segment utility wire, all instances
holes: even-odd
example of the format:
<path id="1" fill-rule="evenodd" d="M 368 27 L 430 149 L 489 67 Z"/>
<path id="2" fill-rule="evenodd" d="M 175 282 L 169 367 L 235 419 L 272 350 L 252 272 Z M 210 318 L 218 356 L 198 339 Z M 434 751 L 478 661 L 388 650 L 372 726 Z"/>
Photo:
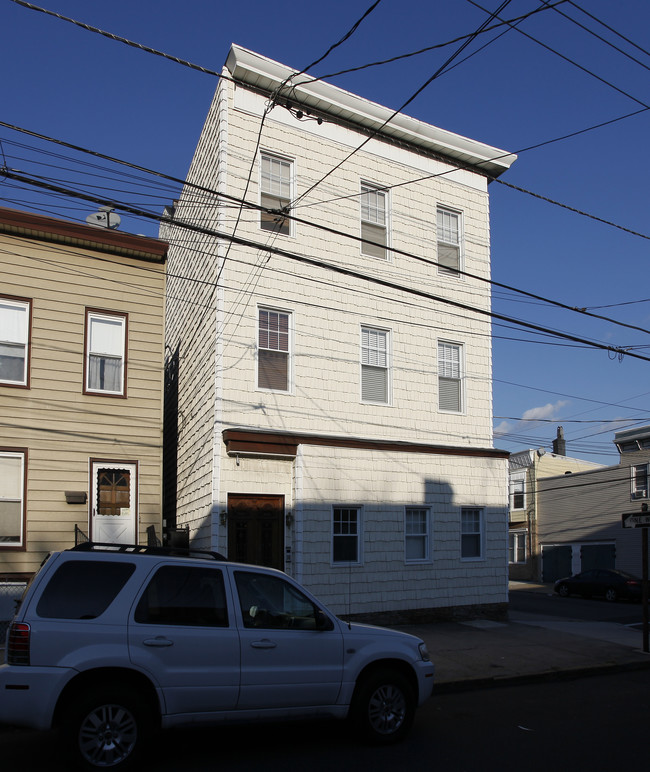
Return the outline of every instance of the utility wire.
<path id="1" fill-rule="evenodd" d="M 582 13 L 586 15 L 608 30 L 646 55 L 650 56 L 650 52 L 646 49 L 638 45 L 630 39 L 626 37 L 589 12 L 587 11 L 572 0 L 568 0 L 569 4 Z"/>
<path id="2" fill-rule="evenodd" d="M 512 0 L 504 0 L 499 7 L 483 24 L 463 42 L 459 48 L 438 68 L 430 78 L 424 83 L 396 110 L 377 128 L 373 130 L 365 140 L 317 181 L 313 184 L 288 206 L 287 210 L 304 198 L 336 171 L 380 133 L 383 128 L 394 118 L 398 115 L 426 89 L 462 52 L 484 29 L 495 16 L 509 5 Z"/>
<path id="3" fill-rule="evenodd" d="M 273 246 L 263 244 L 191 223 L 179 221 L 165 215 L 158 215 L 117 201 L 107 202 L 118 209 L 151 220 L 169 223 L 196 233 L 201 233 L 257 250 L 263 250 L 313 267 L 326 269 L 339 274 L 369 282 L 390 289 L 403 292 L 440 303 L 539 332 L 552 334 L 560 338 L 580 343 L 612 353 L 622 357 L 626 355 L 632 358 L 650 362 L 650 358 L 623 348 L 600 343 L 494 312 L 476 307 L 383 279 L 370 276 L 343 266 L 329 263 Z M 54 192 L 75 197 L 101 205 L 107 203 L 105 199 L 80 193 L 9 171 L 4 174 L 10 178 Z"/>

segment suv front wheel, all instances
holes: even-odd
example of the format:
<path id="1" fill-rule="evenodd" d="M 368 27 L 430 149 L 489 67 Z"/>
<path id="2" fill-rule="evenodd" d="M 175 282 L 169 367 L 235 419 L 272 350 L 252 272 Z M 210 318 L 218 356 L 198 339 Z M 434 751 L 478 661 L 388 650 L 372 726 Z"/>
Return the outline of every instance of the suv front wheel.
<path id="1" fill-rule="evenodd" d="M 74 755 L 77 765 L 86 770 L 108 769 L 123 770 L 134 764 L 144 742 L 150 734 L 152 727 L 145 702 L 130 686 L 100 686 L 94 694 L 83 695 L 69 707 L 62 726 L 62 733 L 66 748 Z"/>
<path id="2" fill-rule="evenodd" d="M 377 671 L 365 677 L 358 685 L 351 708 L 351 718 L 358 730 L 365 739 L 375 744 L 388 744 L 401 741 L 408 734 L 415 714 L 415 699 L 412 688 L 407 679 L 398 672 L 389 669 Z"/>

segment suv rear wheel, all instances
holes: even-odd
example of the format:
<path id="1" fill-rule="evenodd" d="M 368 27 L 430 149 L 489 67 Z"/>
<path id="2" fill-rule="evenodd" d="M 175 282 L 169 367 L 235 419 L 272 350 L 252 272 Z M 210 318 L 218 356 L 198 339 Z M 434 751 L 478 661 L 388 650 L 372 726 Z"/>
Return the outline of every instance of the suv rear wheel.
<path id="1" fill-rule="evenodd" d="M 86 770 L 107 769 L 118 770 L 127 769 L 135 762 L 143 744 L 151 732 L 152 726 L 145 703 L 130 686 L 102 686 L 90 690 L 96 693 L 82 696 L 70 705 L 62 727 L 64 740 L 68 749 L 73 753 L 78 766 Z"/>
<path id="2" fill-rule="evenodd" d="M 351 710 L 352 721 L 365 739 L 375 744 L 388 744 L 401 741 L 410 729 L 415 714 L 415 699 L 412 688 L 407 679 L 398 672 L 389 669 L 373 672 L 358 684 Z"/>

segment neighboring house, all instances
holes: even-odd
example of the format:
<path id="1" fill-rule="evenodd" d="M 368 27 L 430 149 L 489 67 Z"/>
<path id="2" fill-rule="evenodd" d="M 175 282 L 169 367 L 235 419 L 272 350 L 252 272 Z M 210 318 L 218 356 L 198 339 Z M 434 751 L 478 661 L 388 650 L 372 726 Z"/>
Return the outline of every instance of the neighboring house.
<path id="1" fill-rule="evenodd" d="M 158 540 L 162 535 L 162 402 L 164 343 L 165 242 L 20 211 L 0 208 L 0 579 L 8 582 L 27 578 L 36 570 L 49 551 L 73 546 L 76 540 L 147 542 L 147 528 L 154 527 Z"/>
<path id="2" fill-rule="evenodd" d="M 551 476 L 566 475 L 603 468 L 600 464 L 566 456 L 566 444 L 564 440 L 562 427 L 558 427 L 557 437 L 553 442 L 553 453 L 548 453 L 543 447 L 535 450 L 531 449 L 511 454 L 509 462 L 510 495 L 509 516 L 509 549 L 508 553 L 509 575 L 510 580 L 537 581 L 540 577 L 538 534 L 539 487 L 538 481 Z"/>
<path id="3" fill-rule="evenodd" d="M 233 45 L 198 144 L 183 193 L 162 233 L 170 242 L 167 323 L 168 383 L 177 385 L 178 423 L 166 462 L 166 479 L 178 479 L 176 512 L 165 512 L 170 523 L 189 527 L 193 545 L 225 552 L 232 559 L 277 566 L 295 576 L 339 612 L 379 615 L 406 611 L 423 615 L 450 613 L 454 609 L 503 609 L 507 600 L 507 453 L 492 446 L 489 213 L 487 182 L 507 169 L 515 156 L 407 117 L 321 81 L 302 76 L 289 83 L 294 70 Z M 254 206 L 240 209 L 236 203 L 244 198 Z"/>
<path id="4" fill-rule="evenodd" d="M 560 477 L 549 477 L 538 482 L 537 520 L 540 561 L 538 577 L 547 583 L 568 575 L 592 568 L 617 568 L 640 576 L 642 569 L 642 553 L 639 529 L 622 528 L 622 514 L 632 512 L 641 513 L 649 502 L 648 476 L 650 459 L 650 425 L 642 428 L 622 431 L 615 434 L 614 441 L 620 454 L 620 464 Z"/>

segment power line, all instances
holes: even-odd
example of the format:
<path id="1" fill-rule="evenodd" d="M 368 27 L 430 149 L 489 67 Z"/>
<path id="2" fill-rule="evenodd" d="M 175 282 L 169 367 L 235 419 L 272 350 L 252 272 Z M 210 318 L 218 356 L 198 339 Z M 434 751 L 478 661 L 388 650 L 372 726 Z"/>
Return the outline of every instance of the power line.
<path id="1" fill-rule="evenodd" d="M 329 263 L 273 246 L 261 244 L 247 239 L 191 223 L 176 221 L 166 215 L 157 215 L 117 201 L 108 202 L 119 209 L 152 220 L 169 223 L 194 232 L 200 233 L 253 249 L 266 251 L 313 267 L 322 268 L 347 276 L 370 282 L 387 288 L 403 292 L 491 318 L 511 323 L 524 328 L 554 335 L 560 338 L 580 343 L 612 353 L 621 357 L 626 356 L 650 362 L 650 358 L 624 348 L 603 344 L 539 325 L 510 317 L 426 292 L 415 288 L 411 288 L 377 277 L 372 277 L 343 266 Z M 6 176 L 55 192 L 69 195 L 101 205 L 106 203 L 105 199 L 87 195 L 19 175 L 10 171 L 5 171 Z"/>
<path id="2" fill-rule="evenodd" d="M 459 48 L 438 68 L 430 78 L 424 83 L 396 110 L 377 128 L 372 130 L 363 142 L 324 175 L 317 182 L 312 185 L 287 207 L 287 210 L 305 197 L 326 179 L 366 145 L 394 118 L 398 115 L 428 87 L 448 66 L 488 25 L 499 12 L 507 7 L 512 0 L 503 0 L 498 9 L 490 15 L 489 19 L 485 22 L 461 44 Z"/>

